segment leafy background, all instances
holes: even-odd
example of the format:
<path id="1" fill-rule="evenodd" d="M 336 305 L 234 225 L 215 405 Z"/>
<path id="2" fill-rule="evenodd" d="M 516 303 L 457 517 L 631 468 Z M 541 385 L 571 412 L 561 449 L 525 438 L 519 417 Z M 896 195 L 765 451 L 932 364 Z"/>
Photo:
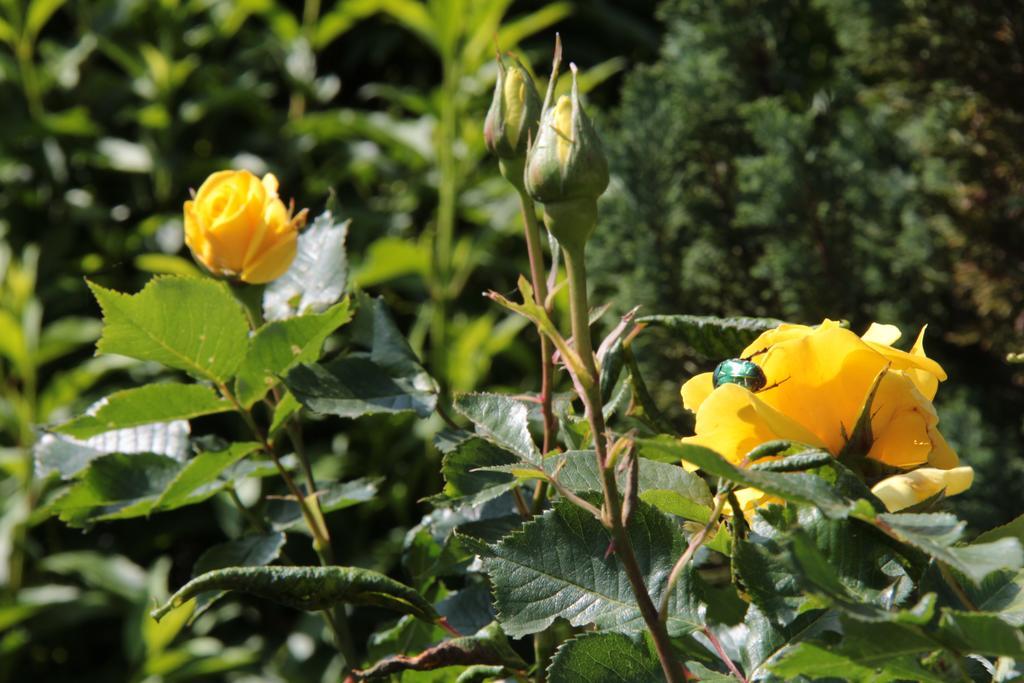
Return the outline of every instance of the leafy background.
<path id="1" fill-rule="evenodd" d="M 235 535 L 243 520 L 220 501 L 76 532 L 53 520 L 30 525 L 33 425 L 60 422 L 109 392 L 155 378 L 153 366 L 92 356 L 99 312 L 82 279 L 134 292 L 154 273 L 192 270 L 181 240 L 180 204 L 209 172 L 230 166 L 277 174 L 287 195 L 318 213 L 333 190 L 340 214 L 350 218 L 348 271 L 353 284 L 384 296 L 428 369 L 452 390 L 528 391 L 537 385 L 532 333 L 478 296 L 486 288 L 509 292 L 525 266 L 516 201 L 483 149 L 481 126 L 494 76 L 493 45 L 517 49 L 540 74 L 546 74 L 553 31 L 561 30 L 569 56 L 580 65 L 614 175 L 590 257 L 596 303 L 611 302 L 616 313 L 642 303 L 644 313 L 757 314 L 804 322 L 844 317 L 858 330 L 873 320 L 899 323 L 908 334 L 929 323 L 928 349 L 951 374 L 938 396 L 943 433 L 980 476 L 954 507 L 980 531 L 1018 515 L 1024 483 L 1021 372 L 1003 361 L 1007 352 L 1024 350 L 1024 275 L 1022 98 L 1024 11 L 1018 3 L 810 1 L 504 2 L 377 0 L 283 2 L 2 0 L 0 9 L 0 333 L 0 566 L 0 680 L 243 679 L 321 680 L 326 654 L 313 645 L 321 626 L 314 618 L 245 600 L 221 607 L 239 617 L 199 620 L 186 636 L 192 667 L 172 666 L 166 651 L 182 625 L 155 626 L 145 618 L 153 592 L 185 583 L 202 551 Z M 431 443 L 441 421 L 387 415 L 314 424 L 308 437 L 323 478 L 382 480 L 364 503 L 331 517 L 341 562 L 385 571 L 415 585 L 417 565 L 399 561 L 427 507 L 419 501 L 441 490 L 440 455 Z M 696 356 L 667 331 L 653 328 L 638 340 L 638 354 L 662 409 L 681 431 L 688 427 L 676 394 L 681 380 L 716 361 Z M 194 422 L 194 432 L 243 435 L 239 424 L 212 415 Z M 355 625 L 360 643 L 389 618 L 383 614 Z M 26 619 L 34 604 L 60 608 Z M 301 562 L 303 543 L 285 548 Z"/>

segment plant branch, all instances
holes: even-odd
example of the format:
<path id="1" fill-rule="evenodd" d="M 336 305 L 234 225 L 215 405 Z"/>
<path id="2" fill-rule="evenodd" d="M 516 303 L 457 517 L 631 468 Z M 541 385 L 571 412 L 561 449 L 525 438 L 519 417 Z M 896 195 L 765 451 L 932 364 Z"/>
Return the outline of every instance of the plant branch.
<path id="1" fill-rule="evenodd" d="M 704 626 L 702 630 L 705 635 L 711 643 L 719 657 L 725 664 L 732 674 L 742 683 L 748 683 L 746 678 L 731 659 L 726 653 L 721 643 L 710 628 Z"/>
<path id="2" fill-rule="evenodd" d="M 720 518 L 728 496 L 719 494 L 716 498 L 715 504 L 708 521 L 703 528 L 693 535 L 688 545 L 671 570 L 665 590 L 662 596 L 659 611 L 659 618 L 664 622 L 667 618 L 668 609 L 672 592 L 682 572 L 697 550 L 704 542 Z"/>
<path id="3" fill-rule="evenodd" d="M 645 583 L 642 571 L 638 563 L 627 528 L 623 525 L 622 506 L 613 469 L 607 466 L 608 454 L 606 431 L 600 396 L 599 377 L 594 355 L 589 326 L 589 313 L 584 247 L 562 244 L 569 282 L 572 332 L 575 349 L 581 360 L 582 372 L 574 377 L 590 423 L 599 467 L 601 471 L 604 497 L 603 522 L 611 534 L 615 552 L 626 573 L 642 616 L 652 636 L 664 675 L 669 683 L 682 683 L 684 675 L 683 669 L 673 655 L 665 623 L 661 620 Z"/>

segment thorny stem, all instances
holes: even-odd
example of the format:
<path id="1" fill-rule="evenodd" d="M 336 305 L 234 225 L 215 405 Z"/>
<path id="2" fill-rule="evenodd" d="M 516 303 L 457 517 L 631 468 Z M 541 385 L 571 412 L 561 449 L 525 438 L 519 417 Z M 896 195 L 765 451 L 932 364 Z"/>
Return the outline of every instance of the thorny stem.
<path id="1" fill-rule="evenodd" d="M 563 248 L 569 283 L 571 323 L 575 348 L 582 361 L 585 376 L 574 377 L 589 419 L 599 466 L 601 470 L 604 496 L 604 523 L 611 533 L 615 552 L 628 577 L 641 614 L 652 636 L 664 675 L 669 683 L 681 683 L 684 679 L 683 669 L 673 655 L 665 623 L 661 620 L 645 584 L 643 574 L 636 557 L 629 534 L 622 520 L 621 502 L 613 468 L 608 467 L 606 432 L 600 397 L 599 380 L 589 328 L 589 313 L 584 248 L 563 244 Z"/>
<path id="2" fill-rule="evenodd" d="M 715 504 L 708 521 L 703 528 L 693 535 L 688 545 L 671 570 L 665 590 L 662 597 L 659 609 L 659 616 L 662 621 L 666 621 L 671 595 L 674 587 L 686 566 L 692 558 L 697 549 L 702 545 L 718 521 L 728 497 L 721 494 L 716 497 Z"/>
<path id="3" fill-rule="evenodd" d="M 541 239 L 541 233 L 533 202 L 523 187 L 521 182 L 516 186 L 519 193 L 529 260 L 531 277 L 535 300 L 538 306 L 545 308 L 547 296 L 547 286 Z M 553 375 L 554 371 L 551 344 L 545 335 L 538 329 L 540 339 L 541 377 L 540 399 L 543 424 L 543 448 L 542 453 L 547 454 L 552 449 L 556 426 L 552 405 Z M 541 479 L 537 484 L 534 494 L 531 513 L 538 514 L 546 496 L 547 483 Z"/>

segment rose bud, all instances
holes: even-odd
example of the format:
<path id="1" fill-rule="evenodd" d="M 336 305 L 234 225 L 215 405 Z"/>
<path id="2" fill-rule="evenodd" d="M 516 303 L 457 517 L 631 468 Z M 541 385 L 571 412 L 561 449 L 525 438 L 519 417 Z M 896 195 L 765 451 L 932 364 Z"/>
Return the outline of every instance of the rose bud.
<path id="1" fill-rule="evenodd" d="M 498 75 L 491 105 L 487 113 L 484 126 L 484 138 L 488 150 L 500 159 L 523 159 L 526 155 L 528 140 L 536 135 L 541 106 L 541 102 L 532 79 L 521 63 L 513 57 L 507 67 L 499 55 L 498 62 Z"/>
<path id="2" fill-rule="evenodd" d="M 543 112 L 538 133 L 527 155 L 524 185 L 532 197 L 544 205 L 546 225 L 562 245 L 582 247 L 594 229 L 597 215 L 596 202 L 609 183 L 608 165 L 599 139 L 590 120 L 584 112 L 580 99 L 576 65 L 570 65 L 573 75 L 571 96 L 562 96 Z"/>
<path id="3" fill-rule="evenodd" d="M 185 241 L 196 259 L 212 274 L 236 278 L 251 284 L 267 283 L 281 276 L 288 268 L 295 257 L 297 233 L 305 224 L 308 210 L 293 215 L 278 196 L 278 181 L 274 175 L 268 174 L 261 180 L 248 171 L 224 170 L 210 175 L 195 194 L 193 200 L 184 202 Z"/>

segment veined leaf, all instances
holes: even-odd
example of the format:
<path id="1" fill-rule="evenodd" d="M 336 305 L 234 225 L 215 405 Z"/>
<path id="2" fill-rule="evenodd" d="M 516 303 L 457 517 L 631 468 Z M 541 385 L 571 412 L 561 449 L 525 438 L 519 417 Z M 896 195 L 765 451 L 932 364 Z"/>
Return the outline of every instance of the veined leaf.
<path id="1" fill-rule="evenodd" d="M 353 353 L 324 364 L 298 365 L 285 378 L 285 384 L 302 405 L 316 412 L 347 417 L 355 417 L 374 413 L 411 411 L 422 417 L 429 416 L 437 403 L 437 385 L 422 367 L 394 322 L 382 299 L 372 300 L 367 297 L 360 301 L 359 309 L 349 328 L 353 342 L 370 351 Z"/>
<path id="2" fill-rule="evenodd" d="M 247 343 L 248 327 L 243 310 L 223 283 L 207 279 L 172 276 L 153 277 L 139 294 L 129 295 L 107 289 L 93 283 L 88 283 L 104 314 L 104 329 L 96 348 L 101 352 L 120 354 L 144 360 L 152 360 L 216 383 L 226 382 L 235 372 L 242 360 Z"/>
<path id="3" fill-rule="evenodd" d="M 520 637 L 546 629 L 558 616 L 577 626 L 593 623 L 603 629 L 626 633 L 640 633 L 645 626 L 627 578 L 616 556 L 608 553 L 610 536 L 603 526 L 587 512 L 561 500 L 555 507 L 492 547 L 492 555 L 484 558 L 484 568 L 491 578 L 499 619 L 509 636 Z M 673 564 L 687 545 L 677 525 L 655 509 L 641 502 L 633 514 L 629 530 L 634 549 L 652 599 L 658 603 Z M 688 568 L 683 574 L 673 593 L 667 623 L 670 634 L 682 634 L 701 628 L 693 574 Z"/>
<path id="4" fill-rule="evenodd" d="M 435 623 L 440 619 L 436 611 L 418 592 L 378 572 L 362 568 L 333 566 L 325 567 L 274 567 L 232 567 L 209 572 L 190 581 L 171 596 L 167 603 L 150 613 L 158 621 L 171 611 L 202 592 L 213 590 L 237 591 L 255 595 L 287 606 L 307 610 L 325 610 L 344 603 L 376 606 L 411 615 L 428 622 Z"/>
<path id="5" fill-rule="evenodd" d="M 652 645 L 647 638 L 636 639 L 620 633 L 585 633 L 565 642 L 556 652 L 548 671 L 550 683 L 620 683 L 626 681 L 633 683 L 662 683 L 665 679 L 657 656 Z"/>
<path id="6" fill-rule="evenodd" d="M 279 377 L 299 363 L 311 363 L 318 360 L 323 343 L 330 334 L 350 320 L 352 316 L 347 298 L 321 314 L 311 313 L 278 321 L 272 321 L 259 328 L 249 340 L 249 348 L 237 374 L 235 394 L 241 404 L 248 409 L 279 381 Z"/>
<path id="7" fill-rule="evenodd" d="M 775 328 L 784 322 L 776 319 L 743 317 L 721 318 L 710 316 L 678 315 L 651 315 L 638 318 L 637 323 L 664 327 L 671 331 L 674 337 L 685 343 L 701 356 L 711 359 L 724 359 L 736 356 L 762 333 Z"/>
<path id="8" fill-rule="evenodd" d="M 536 463 L 541 462 L 541 455 L 529 431 L 528 422 L 528 411 L 526 405 L 510 397 L 496 394 L 472 393 L 458 396 L 455 400 L 454 408 L 475 424 L 477 433 L 484 438 L 509 451 L 526 461 Z"/>
<path id="9" fill-rule="evenodd" d="M 263 296 L 263 316 L 270 321 L 284 320 L 308 312 L 321 313 L 337 302 L 345 292 L 347 277 L 347 262 L 345 243 L 350 221 L 337 222 L 331 211 L 325 211 L 317 217 L 309 228 L 299 235 L 295 258 L 286 273 L 268 285 Z"/>
<path id="10" fill-rule="evenodd" d="M 190 419 L 196 417 L 230 411 L 233 405 L 224 400 L 210 387 L 198 384 L 161 383 L 148 385 L 116 392 L 106 397 L 94 413 L 81 416 L 57 428 L 59 432 L 82 440 L 105 432 L 150 424 Z"/>

